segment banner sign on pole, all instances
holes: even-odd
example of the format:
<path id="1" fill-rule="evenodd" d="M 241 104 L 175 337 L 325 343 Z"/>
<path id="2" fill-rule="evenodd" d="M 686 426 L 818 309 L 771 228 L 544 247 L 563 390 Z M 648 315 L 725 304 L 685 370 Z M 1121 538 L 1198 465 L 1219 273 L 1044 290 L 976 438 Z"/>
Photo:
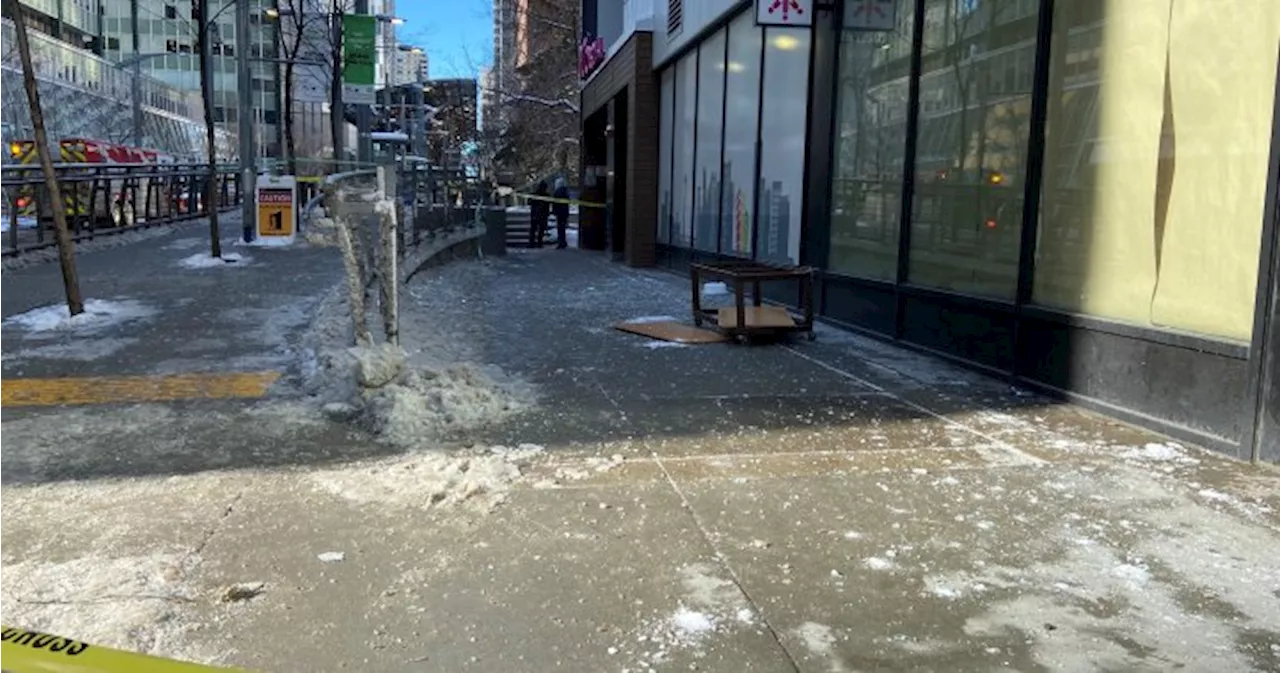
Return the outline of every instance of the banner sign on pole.
<path id="1" fill-rule="evenodd" d="M 756 20 L 758 25 L 773 26 L 808 27 L 812 26 L 813 18 L 813 0 L 756 0 Z"/>
<path id="2" fill-rule="evenodd" d="M 375 104 L 376 29 L 377 21 L 373 15 L 343 15 L 343 102 L 354 104 Z"/>

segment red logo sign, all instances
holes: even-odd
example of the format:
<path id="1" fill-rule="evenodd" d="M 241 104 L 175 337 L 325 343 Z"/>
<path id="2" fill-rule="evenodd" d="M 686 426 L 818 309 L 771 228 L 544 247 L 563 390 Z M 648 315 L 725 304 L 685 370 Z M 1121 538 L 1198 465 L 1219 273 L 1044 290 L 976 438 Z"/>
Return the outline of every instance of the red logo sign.
<path id="1" fill-rule="evenodd" d="M 803 15 L 804 10 L 796 0 L 774 0 L 767 10 L 769 14 L 773 14 L 780 9 L 782 21 L 786 22 L 790 20 L 789 13 L 793 11 L 799 15 Z"/>

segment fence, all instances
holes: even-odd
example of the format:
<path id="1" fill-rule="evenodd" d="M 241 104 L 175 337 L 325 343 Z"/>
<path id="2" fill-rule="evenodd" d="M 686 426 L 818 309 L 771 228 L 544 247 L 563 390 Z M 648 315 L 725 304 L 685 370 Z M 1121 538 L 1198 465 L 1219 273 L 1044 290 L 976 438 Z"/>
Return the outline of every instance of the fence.
<path id="1" fill-rule="evenodd" d="M 207 192 L 208 166 L 199 164 L 137 165 L 69 164 L 55 165 L 73 240 L 82 240 L 167 224 L 208 214 Z M 0 201 L 3 245 L 0 254 L 11 256 L 27 251 L 56 245 L 53 227 L 52 208 L 41 167 L 37 164 L 4 165 L 0 170 L 3 197 Z M 216 206 L 219 211 L 232 208 L 241 203 L 244 194 L 236 166 L 225 165 L 217 167 Z"/>

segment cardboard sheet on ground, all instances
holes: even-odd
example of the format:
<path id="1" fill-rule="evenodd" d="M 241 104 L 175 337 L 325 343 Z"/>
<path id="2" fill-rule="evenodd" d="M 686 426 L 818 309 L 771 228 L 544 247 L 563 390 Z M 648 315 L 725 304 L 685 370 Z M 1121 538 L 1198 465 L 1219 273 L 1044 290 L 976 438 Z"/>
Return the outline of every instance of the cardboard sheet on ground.
<path id="1" fill-rule="evenodd" d="M 744 325 L 749 328 L 754 327 L 794 327 L 796 323 L 785 308 L 774 306 L 746 306 L 744 310 Z M 723 307 L 718 310 L 717 319 L 720 326 L 726 328 L 735 328 L 738 324 L 736 307 Z"/>
<path id="2" fill-rule="evenodd" d="M 624 321 L 615 325 L 615 329 L 664 341 L 689 344 L 698 344 L 719 343 L 728 340 L 725 336 L 713 331 L 689 326 L 673 321 L 644 321 L 628 322 Z"/>

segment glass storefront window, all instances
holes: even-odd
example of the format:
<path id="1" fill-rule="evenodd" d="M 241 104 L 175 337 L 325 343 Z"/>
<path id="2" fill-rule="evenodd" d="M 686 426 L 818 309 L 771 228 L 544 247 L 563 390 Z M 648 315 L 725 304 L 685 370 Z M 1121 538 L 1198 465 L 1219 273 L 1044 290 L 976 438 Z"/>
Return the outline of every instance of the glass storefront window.
<path id="1" fill-rule="evenodd" d="M 670 232 L 672 205 L 671 171 L 673 133 L 674 69 L 668 68 L 662 72 L 661 78 L 659 119 L 660 123 L 659 180 L 659 211 L 657 237 L 658 243 L 667 244 L 670 240 Z"/>
<path id="2" fill-rule="evenodd" d="M 748 257 L 752 254 L 753 222 L 752 214 L 755 209 L 755 171 L 757 126 L 760 97 L 760 76 L 761 30 L 751 12 L 744 12 L 730 24 L 725 95 L 726 102 L 724 137 L 724 176 L 723 201 L 721 209 L 720 250 L 722 254 Z"/>
<path id="3" fill-rule="evenodd" d="M 903 6 L 897 14 L 897 29 L 891 32 L 843 31 L 840 43 L 831 212 L 831 236 L 828 268 L 835 273 L 892 281 L 896 276 L 908 102 L 909 61 L 914 12 Z"/>
<path id="4" fill-rule="evenodd" d="M 697 62 L 698 54 L 696 49 L 675 64 L 675 137 L 673 142 L 674 162 L 672 178 L 673 199 L 671 244 L 678 247 L 689 248 L 692 242 L 692 209 L 694 170 L 694 132 L 697 121 Z"/>
<path id="5" fill-rule="evenodd" d="M 1030 119 L 1032 79 L 1037 27 L 1037 3 L 939 0 L 926 0 L 918 134 L 915 161 L 915 186 L 908 267 L 908 282 L 963 293 L 1010 299 L 1015 295 Z"/>
<path id="6" fill-rule="evenodd" d="M 761 116 L 761 151 L 758 199 L 758 224 L 757 259 L 794 264 L 799 261 L 801 217 L 804 188 L 804 171 L 810 49 L 810 29 L 770 27 L 765 30 L 766 43 L 763 74 L 764 95 Z"/>
<path id="7" fill-rule="evenodd" d="M 721 171 L 721 142 L 724 95 L 724 64 L 726 40 L 725 31 L 721 30 L 703 41 L 699 48 L 696 156 L 694 201 L 695 223 L 693 242 L 697 250 L 717 252 L 718 236 Z"/>
<path id="8" fill-rule="evenodd" d="M 1280 4 L 1272 0 L 1236 0 L 1227 12 L 1217 0 L 1089 0 L 1056 4 L 1046 125 L 1046 149 L 1033 296 L 1037 304 L 1142 325 L 1172 328 L 1245 341 L 1251 334 L 1276 77 L 1276 46 L 1280 39 Z"/>

